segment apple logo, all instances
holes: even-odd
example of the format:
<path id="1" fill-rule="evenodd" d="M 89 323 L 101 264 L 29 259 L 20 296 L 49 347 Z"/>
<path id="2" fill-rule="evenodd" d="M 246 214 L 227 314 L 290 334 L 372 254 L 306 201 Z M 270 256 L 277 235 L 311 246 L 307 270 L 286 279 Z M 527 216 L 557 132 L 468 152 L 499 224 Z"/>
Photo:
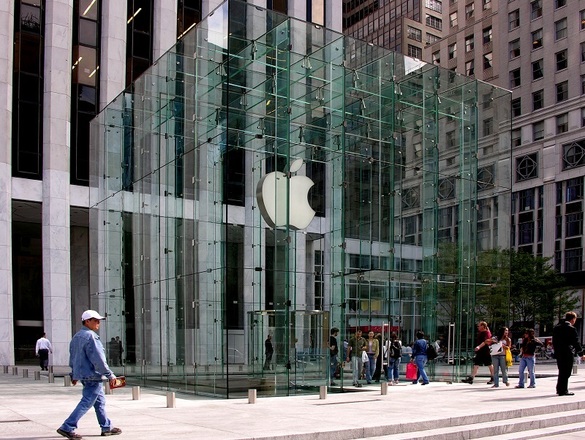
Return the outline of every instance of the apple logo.
<path id="1" fill-rule="evenodd" d="M 291 163 L 288 174 L 278 171 L 272 172 L 263 177 L 258 183 L 256 191 L 256 196 L 262 217 L 270 227 L 282 227 L 287 225 L 287 210 L 289 219 L 288 224 L 294 230 L 303 230 L 310 224 L 316 213 L 311 207 L 308 201 L 308 193 L 314 182 L 306 176 L 291 176 L 300 169 L 303 163 L 303 159 L 296 159 Z"/>

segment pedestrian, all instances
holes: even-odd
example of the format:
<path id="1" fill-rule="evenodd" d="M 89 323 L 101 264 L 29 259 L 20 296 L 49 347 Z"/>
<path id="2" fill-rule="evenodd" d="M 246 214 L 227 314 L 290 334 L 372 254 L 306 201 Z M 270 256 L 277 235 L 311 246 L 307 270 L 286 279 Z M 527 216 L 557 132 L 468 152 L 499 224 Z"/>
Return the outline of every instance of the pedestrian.
<path id="1" fill-rule="evenodd" d="M 524 379 L 524 372 L 527 368 L 530 379 L 530 383 L 528 388 L 535 388 L 536 384 L 535 377 L 535 361 L 536 359 L 535 354 L 537 347 L 541 347 L 543 344 L 539 339 L 535 337 L 535 333 L 534 329 L 526 329 L 521 343 L 520 344 L 520 351 L 519 358 L 520 356 L 519 375 L 519 382 L 516 388 L 525 388 Z"/>
<path id="2" fill-rule="evenodd" d="M 362 332 L 360 329 L 356 329 L 354 336 L 351 337 L 348 343 L 348 352 L 346 362 L 352 362 L 353 378 L 353 386 L 362 387 L 362 385 L 359 381 L 361 373 L 363 367 L 362 354 L 366 349 L 366 341 L 362 336 Z"/>
<path id="3" fill-rule="evenodd" d="M 366 368 L 366 378 L 367 384 L 371 384 L 376 367 L 377 359 L 379 355 L 379 341 L 375 337 L 374 331 L 368 331 L 368 338 L 366 342 L 366 349 L 368 360 Z"/>
<path id="4" fill-rule="evenodd" d="M 375 338 L 378 342 L 378 353 L 379 353 L 376 359 L 376 362 L 374 374 L 373 373 L 372 379 L 377 383 L 379 383 L 383 368 L 382 369 L 382 364 L 383 356 L 381 355 L 382 347 L 382 337 L 381 333 L 376 333 Z"/>
<path id="5" fill-rule="evenodd" d="M 390 336 L 390 341 L 388 341 L 387 350 L 388 362 L 387 379 L 389 384 L 399 384 L 399 369 L 401 361 L 402 351 L 402 345 L 395 332 L 392 332 Z"/>
<path id="6" fill-rule="evenodd" d="M 337 341 L 337 337 L 339 332 L 339 328 L 333 327 L 330 331 L 329 345 L 330 355 L 330 386 L 336 386 L 334 380 L 338 365 L 338 356 L 339 350 Z"/>
<path id="7" fill-rule="evenodd" d="M 487 366 L 490 373 L 490 380 L 486 383 L 493 384 L 493 377 L 494 373 L 491 356 L 489 348 L 492 336 L 487 324 L 485 321 L 480 321 L 477 326 L 478 332 L 476 339 L 475 355 L 473 361 L 473 368 L 471 376 L 468 377 L 462 381 L 473 385 L 474 379 L 478 371 L 479 366 Z"/>
<path id="8" fill-rule="evenodd" d="M 124 350 L 123 347 L 122 342 L 119 336 L 116 336 L 116 341 L 118 349 L 118 356 L 119 364 L 123 366 L 124 365 L 123 358 L 123 354 Z"/>
<path id="9" fill-rule="evenodd" d="M 102 436 L 118 435 L 122 433 L 121 429 L 114 427 L 106 414 L 105 407 L 106 401 L 102 381 L 102 375 L 110 381 L 110 386 L 114 385 L 116 377 L 106 362 L 105 351 L 98 334 L 101 320 L 106 319 L 94 310 L 87 310 L 81 315 L 82 327 L 73 337 L 69 348 L 70 352 L 71 382 L 74 386 L 80 380 L 83 386 L 81 400 L 70 415 L 56 431 L 61 435 L 70 439 L 82 439 L 81 435 L 75 433 L 79 420 L 90 408 L 94 407 Z"/>
<path id="10" fill-rule="evenodd" d="M 118 366 L 119 362 L 119 349 L 115 338 L 113 336 L 107 344 L 108 348 L 108 353 L 110 362 L 112 366 Z"/>
<path id="11" fill-rule="evenodd" d="M 52 353 L 52 346 L 50 341 L 46 337 L 46 333 L 43 333 L 41 337 L 37 340 L 35 350 L 36 356 L 39 357 L 39 361 L 41 370 L 45 370 L 48 371 L 48 363 L 49 353 L 53 354 Z"/>
<path id="12" fill-rule="evenodd" d="M 412 350 L 412 358 L 411 362 L 415 363 L 417 367 L 417 379 L 413 381 L 413 384 L 418 384 L 420 377 L 423 381 L 422 385 L 426 385 L 429 384 L 429 380 L 424 368 L 427 361 L 427 348 L 428 342 L 424 338 L 424 332 L 419 330 L 416 334 L 417 339 L 413 345 Z"/>
<path id="13" fill-rule="evenodd" d="M 575 394 L 568 391 L 568 381 L 571 374 L 575 356 L 578 356 L 585 360 L 583 350 L 578 339 L 578 333 L 574 326 L 577 316 L 574 312 L 568 312 L 563 320 L 553 328 L 553 335 L 552 342 L 558 369 L 558 376 L 556 388 L 557 395 L 562 396 L 571 396 Z"/>
<path id="14" fill-rule="evenodd" d="M 503 382 L 506 386 L 509 386 L 508 373 L 506 362 L 506 351 L 512 344 L 511 340 L 509 337 L 509 329 L 506 327 L 501 327 L 496 336 L 492 337 L 492 343 L 490 346 L 490 353 L 492 357 L 492 362 L 494 369 L 494 376 L 493 374 L 494 382 L 491 388 L 499 388 L 499 373 L 501 370 Z"/>
<path id="15" fill-rule="evenodd" d="M 265 370 L 269 370 L 271 369 L 271 365 L 272 357 L 274 352 L 274 348 L 272 342 L 272 337 L 269 333 L 265 341 L 265 360 L 263 368 Z"/>

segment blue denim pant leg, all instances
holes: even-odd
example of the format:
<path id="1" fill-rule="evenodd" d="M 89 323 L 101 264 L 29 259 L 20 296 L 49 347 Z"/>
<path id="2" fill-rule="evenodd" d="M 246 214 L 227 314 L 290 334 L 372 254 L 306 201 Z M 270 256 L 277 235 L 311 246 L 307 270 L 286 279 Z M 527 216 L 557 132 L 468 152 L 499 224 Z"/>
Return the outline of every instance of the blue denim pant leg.
<path id="1" fill-rule="evenodd" d="M 399 358 L 398 358 L 394 360 L 393 369 L 393 374 L 394 380 L 398 381 L 399 379 L 399 368 L 401 363 L 401 359 Z"/>
<path id="2" fill-rule="evenodd" d="M 331 355 L 330 358 L 330 381 L 333 382 L 335 378 L 335 374 L 337 367 L 338 362 L 337 359 L 337 355 Z"/>
<path id="3" fill-rule="evenodd" d="M 99 425 L 104 432 L 111 428 L 111 421 L 106 417 L 105 406 L 106 402 L 102 382 L 100 381 L 82 381 L 83 387 L 81 400 L 73 411 L 59 428 L 67 432 L 72 432 L 78 427 L 78 422 L 87 412 L 92 407 L 94 407 Z"/>
<path id="4" fill-rule="evenodd" d="M 350 359 L 352 360 L 353 376 L 353 383 L 359 383 L 359 380 L 363 366 L 363 362 L 362 361 L 361 356 L 354 356 Z"/>
<path id="5" fill-rule="evenodd" d="M 427 357 L 423 355 L 417 355 L 415 358 L 415 362 L 417 366 L 418 370 L 418 372 L 417 377 L 418 377 L 422 378 L 423 382 L 423 383 L 428 384 L 429 380 L 424 368 L 425 365 L 427 360 Z"/>
<path id="6" fill-rule="evenodd" d="M 502 373 L 502 378 L 504 383 L 507 383 L 508 381 L 507 369 L 505 356 L 498 355 L 496 356 L 492 356 L 492 360 L 494 371 L 494 386 L 499 388 L 499 382 L 500 370 Z"/>
<path id="7" fill-rule="evenodd" d="M 376 360 L 375 356 L 371 355 L 368 354 L 368 362 L 366 366 L 366 379 L 369 384 L 371 382 L 376 369 Z"/>
<path id="8" fill-rule="evenodd" d="M 526 359 L 526 363 L 528 370 L 530 381 L 530 386 L 534 386 L 536 385 L 535 378 L 535 358 L 533 357 L 529 357 L 525 358 Z"/>

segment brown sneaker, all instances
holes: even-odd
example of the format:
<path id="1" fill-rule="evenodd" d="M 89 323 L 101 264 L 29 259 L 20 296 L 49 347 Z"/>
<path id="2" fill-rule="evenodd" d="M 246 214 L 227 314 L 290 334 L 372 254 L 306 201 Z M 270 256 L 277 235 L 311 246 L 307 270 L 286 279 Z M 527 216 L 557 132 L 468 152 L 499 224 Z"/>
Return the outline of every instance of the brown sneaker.
<path id="1" fill-rule="evenodd" d="M 123 431 L 119 428 L 114 427 L 107 431 L 102 431 L 101 436 L 107 436 L 120 435 L 122 432 Z"/>
<path id="2" fill-rule="evenodd" d="M 69 439 L 82 439 L 82 436 L 72 431 L 71 432 L 65 431 L 60 428 L 55 431 L 60 434 L 60 435 Z"/>

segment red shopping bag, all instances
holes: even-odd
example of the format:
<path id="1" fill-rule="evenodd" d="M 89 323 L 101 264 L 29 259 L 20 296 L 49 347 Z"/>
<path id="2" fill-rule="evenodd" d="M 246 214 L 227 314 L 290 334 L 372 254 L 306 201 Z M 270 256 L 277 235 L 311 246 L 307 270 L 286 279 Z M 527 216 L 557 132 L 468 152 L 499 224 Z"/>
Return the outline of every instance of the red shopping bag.
<path id="1" fill-rule="evenodd" d="M 406 367 L 406 379 L 409 380 L 416 380 L 417 378 L 417 367 L 414 363 L 410 362 L 409 362 Z"/>

